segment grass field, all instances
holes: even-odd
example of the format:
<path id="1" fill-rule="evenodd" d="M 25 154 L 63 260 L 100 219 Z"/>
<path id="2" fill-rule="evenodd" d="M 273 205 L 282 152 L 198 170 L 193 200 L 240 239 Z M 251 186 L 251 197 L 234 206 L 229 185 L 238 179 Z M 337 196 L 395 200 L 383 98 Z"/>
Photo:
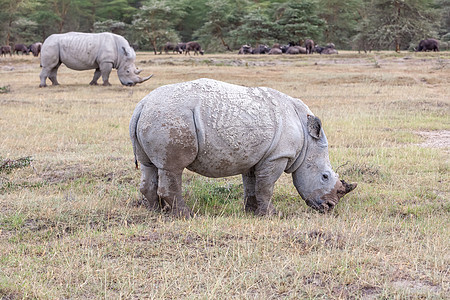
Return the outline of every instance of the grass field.
<path id="1" fill-rule="evenodd" d="M 173 299 L 177 298 L 198 299 L 315 299 L 450 299 L 450 185 L 449 166 L 450 144 L 450 53 L 405 53 L 379 52 L 368 54 L 343 52 L 334 56 L 243 56 L 235 54 L 198 56 L 138 54 L 136 64 L 145 76 L 153 73 L 154 77 L 144 84 L 133 87 L 122 87 L 114 70 L 110 77 L 111 87 L 89 86 L 93 71 L 76 72 L 61 66 L 58 76 L 60 86 L 39 89 L 39 57 L 17 56 L 0 58 L 0 299 Z M 147 211 L 141 204 L 138 190 L 140 171 L 135 169 L 127 125 L 137 102 L 158 86 L 205 77 L 248 86 L 267 86 L 303 100 L 322 121 L 330 146 L 330 159 L 334 169 L 347 181 L 358 181 L 358 188 L 341 200 L 332 213 L 320 214 L 307 207 L 296 192 L 289 175 L 284 174 L 275 186 L 274 203 L 284 217 L 258 218 L 243 211 L 241 177 L 210 179 L 186 171 L 184 175 L 184 196 L 196 215 L 192 220 L 181 220 Z"/>

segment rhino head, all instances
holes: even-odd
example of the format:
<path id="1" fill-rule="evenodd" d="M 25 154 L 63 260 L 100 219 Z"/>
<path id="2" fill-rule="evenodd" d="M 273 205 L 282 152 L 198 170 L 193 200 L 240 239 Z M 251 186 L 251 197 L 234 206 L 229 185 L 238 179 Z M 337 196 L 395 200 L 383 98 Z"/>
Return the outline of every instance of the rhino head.
<path id="1" fill-rule="evenodd" d="M 356 188 L 357 184 L 353 183 L 349 184 L 343 180 L 339 180 L 338 175 L 332 170 L 328 153 L 328 143 L 325 135 L 323 131 L 320 119 L 314 116 L 308 115 L 307 118 L 306 135 L 305 139 L 307 143 L 303 163 L 292 173 L 294 185 L 301 196 L 309 206 L 321 212 L 325 212 L 332 209 L 344 195 Z"/>
<path id="2" fill-rule="evenodd" d="M 122 47 L 122 55 L 119 55 L 119 65 L 117 69 L 118 76 L 121 83 L 126 86 L 134 86 L 135 84 L 144 82 L 152 77 L 152 75 L 142 78 L 139 75 L 142 70 L 138 70 L 134 64 L 136 57 L 136 55 L 134 51 L 131 47 L 129 48 Z"/>

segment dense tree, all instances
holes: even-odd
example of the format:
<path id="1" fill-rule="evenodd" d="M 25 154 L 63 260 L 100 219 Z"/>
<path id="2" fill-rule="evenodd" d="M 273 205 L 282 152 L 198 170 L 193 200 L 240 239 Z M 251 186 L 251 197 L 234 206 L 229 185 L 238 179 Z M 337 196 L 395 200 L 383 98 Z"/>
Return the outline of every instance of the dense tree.
<path id="1" fill-rule="evenodd" d="M 276 29 L 274 23 L 270 20 L 268 15 L 264 13 L 262 9 L 258 9 L 251 11 L 242 18 L 242 25 L 237 28 L 231 32 L 231 36 L 234 37 L 234 41 L 236 41 L 238 45 L 245 44 L 257 45 L 260 44 L 267 44 L 271 45 L 276 39 L 275 33 Z"/>
<path id="2" fill-rule="evenodd" d="M 361 16 L 359 12 L 363 5 L 362 0 L 349 0 L 345 1 L 337 0 L 319 0 L 319 15 L 325 22 L 323 29 L 323 43 L 333 42 L 338 48 L 347 48 L 351 43 L 351 38 L 357 33 L 356 30 L 358 24 L 361 20 Z"/>
<path id="3" fill-rule="evenodd" d="M 410 43 L 422 38 L 435 36 L 437 33 L 433 31 L 433 27 L 436 27 L 438 14 L 432 9 L 433 0 L 373 0 L 370 5 L 369 27 L 375 29 L 370 35 L 370 38 L 374 44 L 381 48 L 389 48 L 393 46 L 397 52 L 402 48 L 407 49 Z"/>
<path id="4" fill-rule="evenodd" d="M 320 39 L 323 25 L 324 25 L 324 21 L 318 16 L 318 11 L 317 2 L 310 0 L 291 0 L 276 5 L 275 14 L 275 23 L 277 26 L 277 30 L 276 34 L 279 41 L 292 41 L 301 44 L 304 40 L 309 38 L 316 39 Z"/>
<path id="5" fill-rule="evenodd" d="M 244 0 L 233 0 L 229 1 L 215 0 L 210 0 L 205 4 L 207 8 L 206 20 L 202 27 L 193 34 L 198 37 L 207 48 L 209 46 L 218 50 L 217 46 L 218 44 L 222 45 L 222 49 L 224 48 L 230 51 L 234 46 L 232 39 L 231 32 L 242 24 L 242 20 L 247 8 L 248 2 Z"/>
<path id="6" fill-rule="evenodd" d="M 410 48 L 423 38 L 432 37 L 450 42 L 450 0 L 444 0 L 263 0 L 99 0 L 0 0 L 0 40 L 2 44 L 8 43 L 42 41 L 51 34 L 60 32 L 75 31 L 89 32 L 110 31 L 123 35 L 130 41 L 139 43 L 142 49 L 156 49 L 166 42 L 198 40 L 209 51 L 220 51 L 235 49 L 244 44 L 301 42 L 309 37 L 320 43 L 334 42 L 341 49 L 405 49 Z"/>
<path id="7" fill-rule="evenodd" d="M 134 40 L 137 44 L 142 45 L 149 43 L 153 49 L 155 54 L 162 46 L 166 42 L 179 40 L 178 35 L 174 28 L 175 24 L 183 17 L 184 11 L 180 10 L 175 1 L 163 0 L 152 0 L 144 3 L 144 5 L 139 9 L 137 14 L 134 17 L 133 26 Z"/>
<path id="8" fill-rule="evenodd" d="M 28 5 L 28 1 L 24 0 L 0 0 L 0 24 L 2 32 L 4 39 L 3 39 L 5 44 L 10 44 L 10 42 L 15 40 L 14 36 L 14 32 L 17 31 L 20 26 L 20 18 L 23 22 L 25 10 L 23 9 Z"/>

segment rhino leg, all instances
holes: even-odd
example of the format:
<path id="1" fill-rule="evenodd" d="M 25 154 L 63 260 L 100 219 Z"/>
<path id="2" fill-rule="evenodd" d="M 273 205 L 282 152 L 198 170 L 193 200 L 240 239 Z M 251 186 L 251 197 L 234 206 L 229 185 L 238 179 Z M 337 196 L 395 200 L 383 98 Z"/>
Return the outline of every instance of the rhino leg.
<path id="1" fill-rule="evenodd" d="M 49 73 L 48 77 L 52 83 L 52 85 L 59 85 L 58 81 L 57 80 L 57 72 L 60 65 L 59 63 L 58 65 L 51 69 L 50 73 Z"/>
<path id="2" fill-rule="evenodd" d="M 174 171 L 176 172 L 160 169 L 158 169 L 158 187 L 157 191 L 158 195 L 164 203 L 169 207 L 170 211 L 174 216 L 178 217 L 191 218 L 191 212 L 184 201 L 182 197 L 182 171 Z"/>
<path id="3" fill-rule="evenodd" d="M 248 212 L 252 212 L 256 215 L 260 216 L 277 214 L 276 210 L 272 204 L 271 200 L 273 195 L 274 184 L 283 172 L 283 165 L 278 166 L 276 163 L 270 163 L 274 165 L 267 169 L 263 167 L 258 171 L 252 171 L 242 175 L 243 179 L 244 188 L 245 210 Z"/>
<path id="4" fill-rule="evenodd" d="M 157 193 L 158 183 L 158 169 L 154 165 L 146 166 L 142 164 L 141 169 L 142 172 L 141 177 L 140 190 L 144 197 L 144 205 L 149 209 L 155 211 L 159 211 L 161 208 L 160 201 L 159 197 Z"/>
<path id="5" fill-rule="evenodd" d="M 61 63 L 58 63 L 56 66 L 52 67 L 43 67 L 41 72 L 40 75 L 40 82 L 41 80 L 39 87 L 45 87 L 47 86 L 46 81 L 47 78 L 49 78 L 53 85 L 59 85 L 59 84 L 57 80 L 57 72 L 59 67 Z"/>
<path id="6" fill-rule="evenodd" d="M 108 86 L 112 85 L 109 82 L 109 77 L 113 67 L 112 63 L 104 62 L 105 63 L 101 63 L 99 69 L 100 67 L 101 74 L 103 81 L 103 86 Z M 95 78 L 95 75 L 94 76 Z"/>
<path id="7" fill-rule="evenodd" d="M 256 179 L 253 171 L 251 171 L 246 174 L 242 175 L 244 190 L 244 199 L 245 211 L 247 212 L 251 212 L 255 213 L 258 207 L 257 201 L 256 200 L 255 189 L 255 185 Z"/>
<path id="8" fill-rule="evenodd" d="M 287 163 L 287 159 L 282 159 L 272 160 L 268 159 L 255 168 L 255 193 L 257 205 L 257 209 L 255 210 L 255 214 L 259 216 L 269 215 L 276 215 L 277 211 L 272 204 L 272 200 L 273 192 L 275 184 L 278 179 L 282 174 Z"/>
<path id="9" fill-rule="evenodd" d="M 92 81 L 88 84 L 92 85 L 96 85 L 98 84 L 97 82 L 101 75 L 100 69 L 98 68 L 97 68 L 94 73 L 94 75 Z"/>

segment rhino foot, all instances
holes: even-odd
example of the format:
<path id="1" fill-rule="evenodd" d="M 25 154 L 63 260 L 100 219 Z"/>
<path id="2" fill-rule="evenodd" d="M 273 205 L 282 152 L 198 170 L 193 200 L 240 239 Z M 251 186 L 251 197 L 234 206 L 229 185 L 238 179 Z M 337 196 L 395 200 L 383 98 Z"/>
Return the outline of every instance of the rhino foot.
<path id="1" fill-rule="evenodd" d="M 269 203 L 265 205 L 259 205 L 255 212 L 255 215 L 260 216 L 274 216 L 278 215 L 278 213 L 274 206 L 270 203 Z"/>
<path id="2" fill-rule="evenodd" d="M 93 81 L 92 81 L 88 84 L 91 85 L 98 85 L 98 83 Z"/>
<path id="3" fill-rule="evenodd" d="M 142 196 L 142 200 L 140 202 L 144 207 L 151 211 L 158 212 L 160 212 L 162 208 L 159 202 L 158 202 L 154 200 L 150 200 L 148 199 L 144 196 Z"/>
<path id="4" fill-rule="evenodd" d="M 246 212 L 250 212 L 255 213 L 258 207 L 257 201 L 255 196 L 250 196 L 245 199 L 245 210 Z"/>
<path id="5" fill-rule="evenodd" d="M 170 214 L 175 217 L 179 218 L 188 219 L 189 219 L 194 216 L 193 215 L 189 208 L 186 206 L 187 207 L 182 207 L 174 208 L 170 210 Z"/>

